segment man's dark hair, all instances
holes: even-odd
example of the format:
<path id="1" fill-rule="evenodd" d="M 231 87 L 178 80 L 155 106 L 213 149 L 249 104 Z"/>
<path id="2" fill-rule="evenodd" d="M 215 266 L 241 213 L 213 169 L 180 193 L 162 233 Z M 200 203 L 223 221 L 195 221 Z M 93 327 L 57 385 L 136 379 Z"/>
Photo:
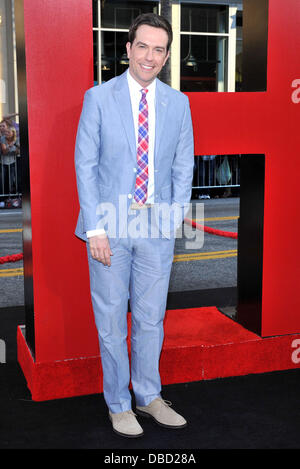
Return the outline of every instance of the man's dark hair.
<path id="1" fill-rule="evenodd" d="M 167 52 L 169 51 L 172 41 L 173 37 L 172 28 L 169 22 L 163 17 L 159 15 L 152 13 L 145 13 L 140 15 L 135 19 L 130 27 L 128 35 L 128 39 L 132 46 L 132 44 L 136 36 L 136 32 L 138 28 L 142 25 L 147 25 L 158 28 L 164 29 L 168 35 Z"/>

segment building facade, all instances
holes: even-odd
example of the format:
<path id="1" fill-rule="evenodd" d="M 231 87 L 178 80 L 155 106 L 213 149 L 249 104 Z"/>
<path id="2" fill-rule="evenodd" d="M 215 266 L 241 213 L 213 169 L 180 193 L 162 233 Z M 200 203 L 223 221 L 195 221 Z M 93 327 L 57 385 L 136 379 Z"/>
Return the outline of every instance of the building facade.
<path id="1" fill-rule="evenodd" d="M 170 0 L 170 17 L 172 22 L 174 37 L 171 50 L 170 67 L 170 83 L 172 87 L 182 91 L 239 91 L 242 78 L 242 0 Z M 91 0 L 93 4 L 94 79 L 95 84 L 102 83 L 123 72 L 128 65 L 128 61 L 125 47 L 129 25 L 138 14 L 145 12 L 153 12 L 160 13 L 163 1 L 141 0 Z M 0 0 L 0 118 L 18 113 L 16 67 L 16 56 L 14 22 L 14 0 Z"/>
<path id="2" fill-rule="evenodd" d="M 170 58 L 166 67 L 167 71 L 160 78 L 168 82 L 173 88 L 186 92 L 235 92 L 241 90 L 242 76 L 242 17 L 243 7 L 242 0 L 89 0 L 93 7 L 93 33 L 94 85 L 100 84 L 121 73 L 129 66 L 125 45 L 127 41 L 129 27 L 135 17 L 142 13 L 151 12 L 167 14 L 173 28 L 173 39 Z M 16 51 L 14 8 L 14 0 L 0 0 L 0 120 L 9 116 L 17 127 L 19 119 L 18 108 Z M 203 189 L 212 189 L 222 186 L 239 187 L 238 172 L 238 158 L 229 158 L 230 169 L 227 164 L 228 181 L 223 182 L 218 178 L 217 169 L 223 161 L 223 155 L 217 155 L 195 155 L 194 194 L 197 198 L 203 193 Z M 16 153 L 9 169 L 0 158 L 0 207 L 10 207 L 12 197 L 21 197 L 20 184 L 21 180 L 20 155 Z"/>
<path id="3" fill-rule="evenodd" d="M 14 4 L 13 0 L 0 0 L 0 121 L 3 116 L 12 115 L 16 113 L 18 108 L 17 97 L 16 61 L 15 33 L 14 10 Z"/>
<path id="4" fill-rule="evenodd" d="M 239 91 L 242 77 L 241 63 L 242 49 L 242 1 L 220 1 L 208 0 L 180 1 L 168 1 L 169 7 L 169 17 L 172 23 L 174 37 L 171 50 L 170 65 L 170 85 L 176 89 L 183 91 L 230 91 Z M 94 78 L 95 84 L 102 83 L 123 72 L 128 65 L 128 61 L 125 47 L 128 29 L 133 19 L 141 13 L 152 12 L 161 13 L 163 1 L 109 0 L 93 0 L 94 69 Z"/>

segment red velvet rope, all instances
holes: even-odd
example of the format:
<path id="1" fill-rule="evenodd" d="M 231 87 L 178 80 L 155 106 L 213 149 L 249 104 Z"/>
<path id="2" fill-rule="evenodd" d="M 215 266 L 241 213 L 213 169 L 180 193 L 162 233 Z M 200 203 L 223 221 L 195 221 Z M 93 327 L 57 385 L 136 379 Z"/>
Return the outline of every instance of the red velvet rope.
<path id="1" fill-rule="evenodd" d="M 23 259 L 23 253 L 17 253 L 19 254 L 10 255 L 2 257 L 0 257 L 0 264 L 2 264 L 10 262 L 15 262 L 20 260 Z"/>
<path id="2" fill-rule="evenodd" d="M 198 224 L 192 220 L 185 218 L 184 221 L 186 223 L 193 227 L 208 233 L 219 236 L 228 237 L 232 238 L 237 239 L 238 235 L 236 232 L 231 232 L 219 230 L 213 228 Z"/>

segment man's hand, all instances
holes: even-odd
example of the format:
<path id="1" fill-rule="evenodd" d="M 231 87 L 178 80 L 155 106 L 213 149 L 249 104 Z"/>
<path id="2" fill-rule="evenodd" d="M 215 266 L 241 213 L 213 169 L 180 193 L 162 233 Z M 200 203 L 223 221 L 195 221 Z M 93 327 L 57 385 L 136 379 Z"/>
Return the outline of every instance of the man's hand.
<path id="1" fill-rule="evenodd" d="M 90 251 L 92 256 L 95 260 L 97 260 L 107 266 L 111 266 L 111 261 L 110 256 L 113 255 L 112 251 L 111 251 L 108 238 L 106 234 L 102 234 L 104 235 L 98 235 L 90 237 L 89 240 Z"/>

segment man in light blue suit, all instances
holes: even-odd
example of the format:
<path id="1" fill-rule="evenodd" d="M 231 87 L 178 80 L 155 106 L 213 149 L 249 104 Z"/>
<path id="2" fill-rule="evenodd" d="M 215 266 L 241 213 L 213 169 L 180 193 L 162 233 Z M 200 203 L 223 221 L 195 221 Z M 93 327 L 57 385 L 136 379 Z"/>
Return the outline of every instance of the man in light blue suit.
<path id="1" fill-rule="evenodd" d="M 114 431 L 123 436 L 136 437 L 143 435 L 143 430 L 133 413 L 129 385 L 131 381 L 136 403 L 136 413 L 152 418 L 159 424 L 169 428 L 181 428 L 187 425 L 186 420 L 172 409 L 169 402 L 162 399 L 159 369 L 159 360 L 164 336 L 163 325 L 170 274 L 173 257 L 176 230 L 182 221 L 185 207 L 190 201 L 194 159 L 193 132 L 188 97 L 159 81 L 156 77 L 168 59 L 172 36 L 171 26 L 163 17 L 153 14 L 144 14 L 137 17 L 130 29 L 126 47 L 129 60 L 129 69 L 121 75 L 86 92 L 76 140 L 75 161 L 80 210 L 75 234 L 87 243 L 92 303 L 98 332 L 103 372 L 103 391 Z M 130 298 L 131 318 L 131 369 L 127 349 L 127 315 L 128 297 Z"/>

